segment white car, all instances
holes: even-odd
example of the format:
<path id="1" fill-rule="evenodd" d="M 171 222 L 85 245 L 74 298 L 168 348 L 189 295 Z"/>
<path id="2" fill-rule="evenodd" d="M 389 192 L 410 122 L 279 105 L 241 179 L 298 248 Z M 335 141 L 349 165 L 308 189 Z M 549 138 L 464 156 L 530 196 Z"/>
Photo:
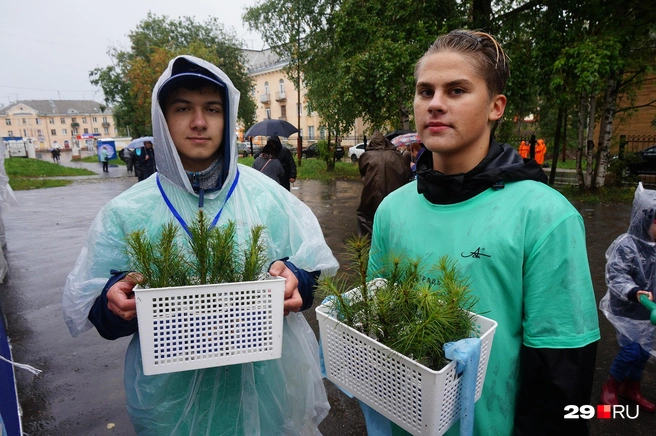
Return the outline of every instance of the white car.
<path id="1" fill-rule="evenodd" d="M 365 145 L 364 143 L 360 143 L 355 146 L 349 148 L 349 154 L 350 158 L 353 163 L 356 163 L 361 155 L 365 152 Z"/>

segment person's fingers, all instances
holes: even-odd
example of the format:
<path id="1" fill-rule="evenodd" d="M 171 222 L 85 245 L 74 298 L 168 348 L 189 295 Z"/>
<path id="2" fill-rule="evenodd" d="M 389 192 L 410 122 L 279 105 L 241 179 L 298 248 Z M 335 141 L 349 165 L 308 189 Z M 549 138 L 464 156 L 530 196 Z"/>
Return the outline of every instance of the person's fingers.
<path id="1" fill-rule="evenodd" d="M 298 312 L 302 306 L 303 302 L 299 292 L 297 288 L 292 292 L 292 295 L 284 301 L 284 315 L 287 316 L 291 312 Z"/>
<path id="2" fill-rule="evenodd" d="M 124 319 L 129 320 L 133 319 L 136 315 L 136 301 L 134 297 L 133 289 L 135 285 L 129 277 L 128 280 L 120 281 L 114 284 L 107 293 L 108 307 L 109 310 L 116 315 Z"/>

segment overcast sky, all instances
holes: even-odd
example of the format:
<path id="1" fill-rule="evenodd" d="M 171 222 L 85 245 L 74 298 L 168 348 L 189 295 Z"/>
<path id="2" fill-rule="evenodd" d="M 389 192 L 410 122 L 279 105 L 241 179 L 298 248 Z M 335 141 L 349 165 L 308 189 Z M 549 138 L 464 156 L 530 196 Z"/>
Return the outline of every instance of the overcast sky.
<path id="1" fill-rule="evenodd" d="M 245 7 L 255 5 L 258 0 L 114 0 L 103 2 L 92 0 L 20 0 L 16 1 L 3 1 L 0 10 L 0 108 L 15 100 L 46 99 L 88 99 L 103 102 L 102 91 L 90 84 L 89 73 L 92 69 L 109 65 L 111 60 L 106 54 L 109 47 L 129 48 L 127 35 L 144 19 L 149 11 L 159 16 L 165 15 L 171 18 L 190 16 L 203 23 L 208 17 L 216 17 L 227 30 L 231 29 L 253 49 L 262 49 L 262 41 L 257 33 L 248 32 L 241 19 Z"/>

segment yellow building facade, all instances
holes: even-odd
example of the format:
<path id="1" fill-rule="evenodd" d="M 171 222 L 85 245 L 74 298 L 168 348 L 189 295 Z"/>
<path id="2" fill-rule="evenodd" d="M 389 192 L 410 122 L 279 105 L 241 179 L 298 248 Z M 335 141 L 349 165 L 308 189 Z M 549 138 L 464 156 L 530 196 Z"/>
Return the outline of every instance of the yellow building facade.
<path id="1" fill-rule="evenodd" d="M 111 109 L 100 103 L 89 100 L 22 100 L 10 104 L 0 109 L 0 136 L 4 139 L 21 139 L 31 142 L 36 150 L 48 150 L 54 148 L 69 149 L 77 145 L 84 146 L 95 138 L 116 136 L 118 132 Z"/>
<path id="2" fill-rule="evenodd" d="M 269 49 L 260 51 L 252 50 L 243 50 L 246 56 L 247 70 L 254 83 L 249 96 L 255 101 L 257 106 L 256 121 L 261 121 L 268 118 L 286 120 L 299 129 L 303 140 L 303 147 L 306 147 L 322 139 L 327 139 L 327 132 L 321 125 L 321 118 L 318 113 L 310 110 L 306 96 L 307 91 L 301 79 L 300 93 L 297 84 L 290 80 L 284 70 L 289 63 L 289 59 L 283 59 L 279 57 Z M 353 131 L 342 139 L 342 145 L 346 147 L 354 145 L 361 140 L 363 133 L 362 122 L 358 120 Z M 291 144 L 297 144 L 297 135 L 295 134 L 286 139 Z M 265 138 L 254 138 L 254 142 L 260 143 L 264 142 Z"/>

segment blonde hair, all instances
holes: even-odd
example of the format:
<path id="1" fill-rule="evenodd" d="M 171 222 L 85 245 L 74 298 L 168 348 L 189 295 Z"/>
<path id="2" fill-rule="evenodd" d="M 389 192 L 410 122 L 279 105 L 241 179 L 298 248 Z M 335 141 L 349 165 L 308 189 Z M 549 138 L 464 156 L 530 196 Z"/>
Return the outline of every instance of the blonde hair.
<path id="1" fill-rule="evenodd" d="M 426 58 L 435 53 L 451 51 L 468 56 L 474 61 L 475 71 L 485 80 L 490 96 L 502 94 L 510 75 L 509 60 L 503 49 L 493 36 L 484 32 L 467 30 L 453 30 L 447 34 L 439 36 L 426 52 L 418 61 L 415 66 L 414 76 L 417 81 L 419 72 Z"/>

